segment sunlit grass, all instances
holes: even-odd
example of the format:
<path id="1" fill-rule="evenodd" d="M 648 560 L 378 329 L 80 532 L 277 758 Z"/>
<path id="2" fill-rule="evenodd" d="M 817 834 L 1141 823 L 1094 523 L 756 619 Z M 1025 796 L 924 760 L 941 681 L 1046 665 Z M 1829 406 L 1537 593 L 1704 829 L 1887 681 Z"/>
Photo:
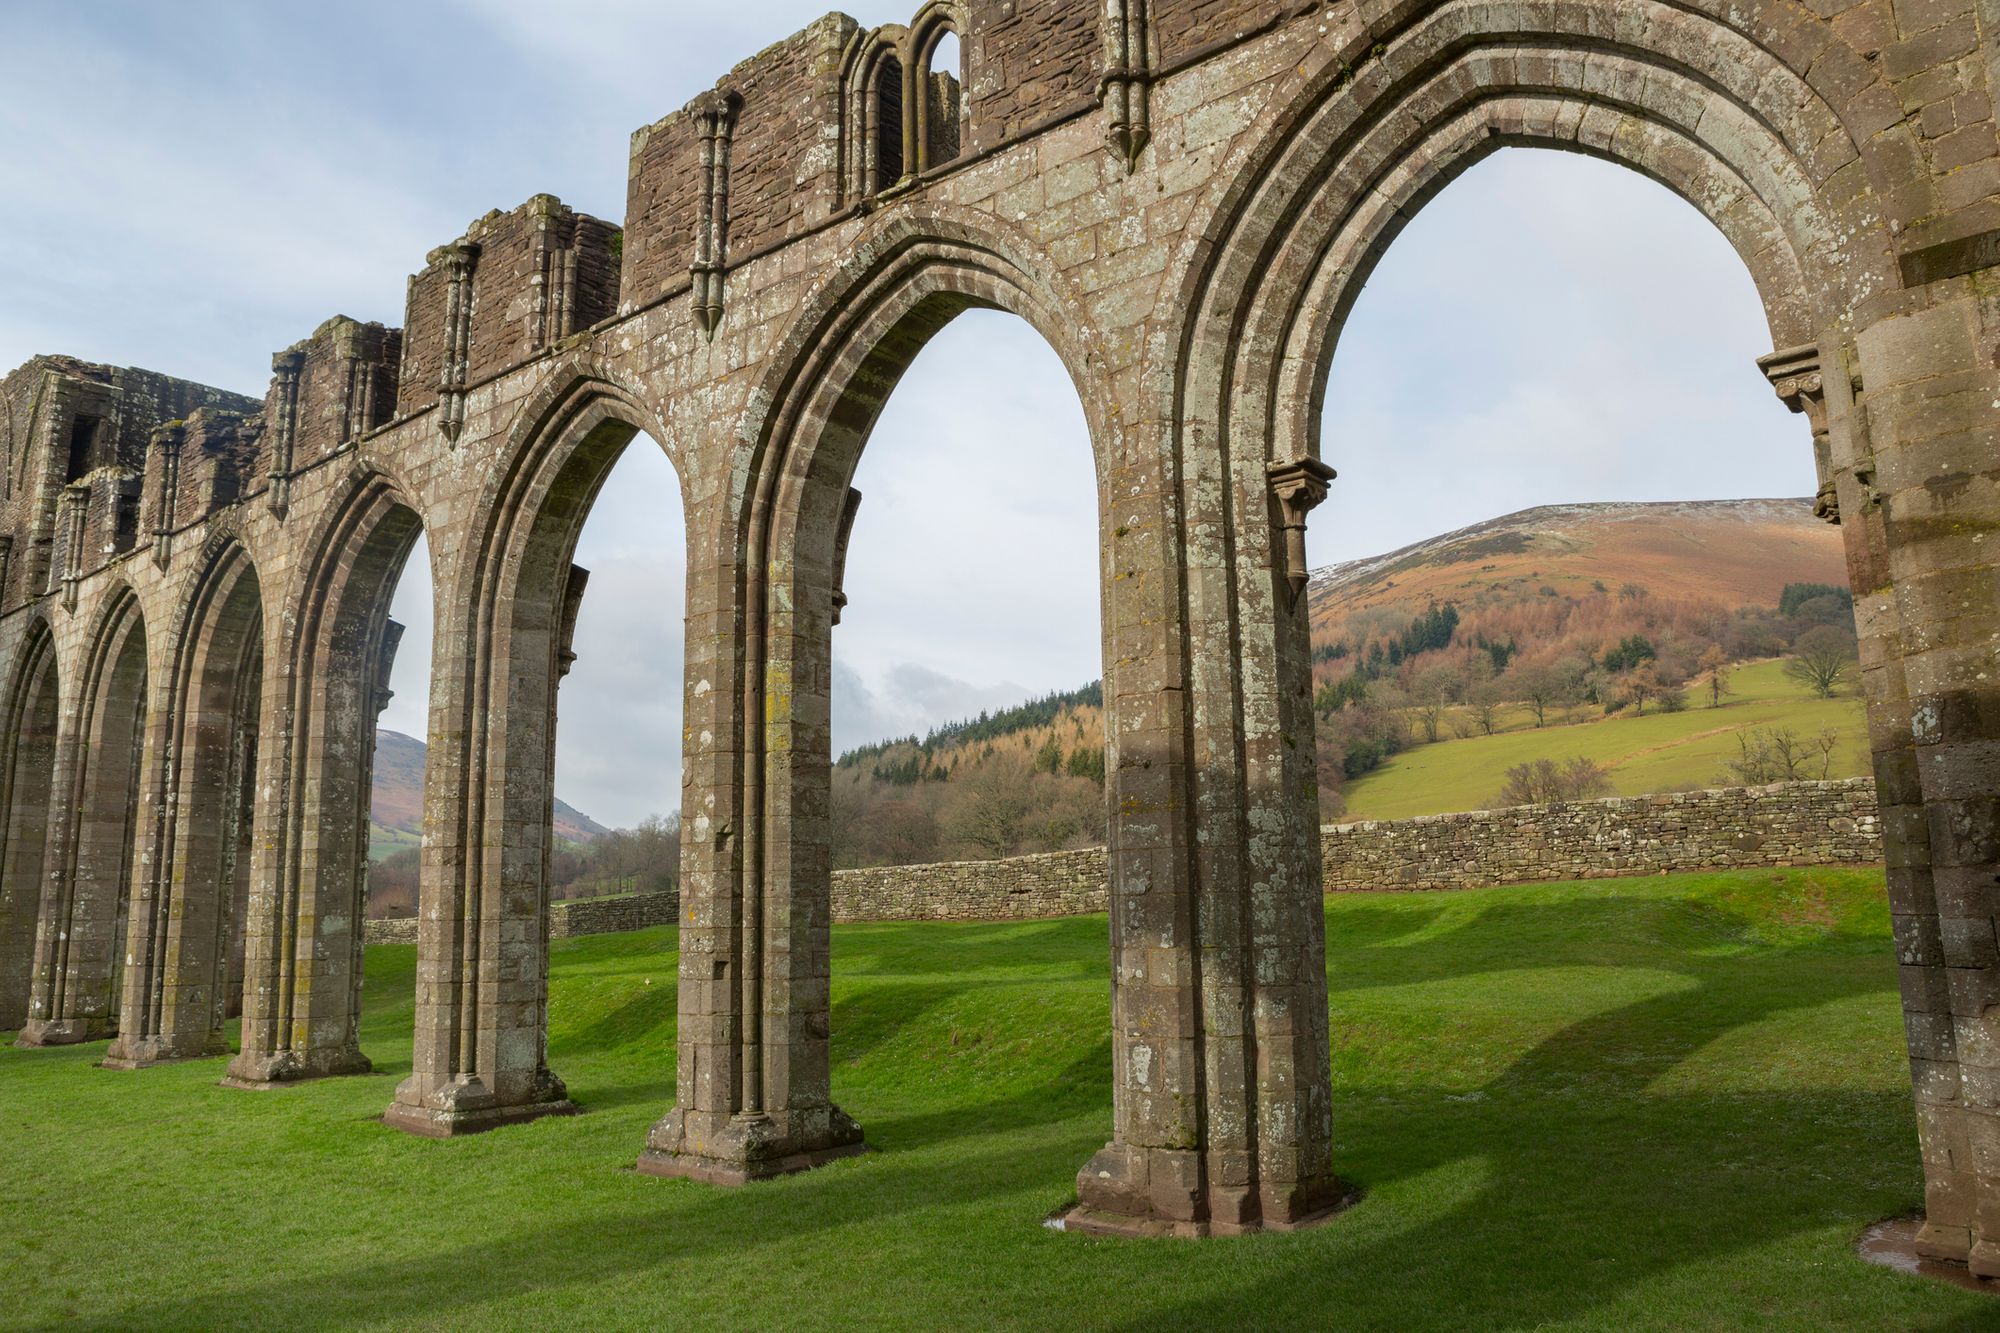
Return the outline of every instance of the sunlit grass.
<path id="1" fill-rule="evenodd" d="M 122 1074 L 95 1068 L 104 1048 L 0 1052 L 0 1189 L 9 1223 L 0 1233 L 1 1324 L 26 1327 L 826 1328 L 831 1327 L 1425 1328 L 1960 1328 L 2000 1314 L 1987 1299 L 1860 1264 L 1851 1243 L 1867 1222 L 1916 1208 L 1922 1194 L 1880 872 L 1797 870 L 1546 885 L 1446 894 L 1342 895 L 1327 904 L 1338 1164 L 1366 1197 L 1326 1227 L 1290 1235 L 1198 1243 L 1105 1241 L 1042 1228 L 1110 1127 L 1106 922 L 1101 917 L 1011 924 L 900 924 L 835 928 L 834 1090 L 879 1151 L 805 1176 L 730 1192 L 630 1171 L 646 1128 L 673 1099 L 674 931 L 665 929 L 555 943 L 550 1061 L 590 1113 L 441 1144 L 398 1135 L 374 1121 L 409 1062 L 414 959 L 408 946 L 370 949 L 365 1043 L 381 1072 L 261 1095 L 220 1089 L 221 1059 Z"/>

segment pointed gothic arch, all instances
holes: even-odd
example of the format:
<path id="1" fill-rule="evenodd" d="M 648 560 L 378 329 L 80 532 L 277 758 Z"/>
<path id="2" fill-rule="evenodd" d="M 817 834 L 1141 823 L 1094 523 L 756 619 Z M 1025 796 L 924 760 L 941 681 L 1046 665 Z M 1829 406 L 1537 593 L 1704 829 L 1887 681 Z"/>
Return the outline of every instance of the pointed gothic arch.
<path id="1" fill-rule="evenodd" d="M 247 550 L 224 530 L 210 539 L 202 568 L 180 617 L 155 744 L 166 759 L 147 779 L 157 784 L 145 828 L 127 943 L 128 963 L 118 1036 L 105 1063 L 126 1068 L 225 1051 L 224 1022 L 240 1012 L 256 811 L 255 792 L 265 676 L 265 615 L 259 576 Z"/>
<path id="2" fill-rule="evenodd" d="M 31 617 L 7 696 L 8 729 L 0 743 L 0 811 L 4 811 L 0 847 L 0 1029 L 18 1029 L 28 1020 L 36 939 L 43 895 L 47 828 L 53 809 L 55 765 L 61 710 L 56 644 L 47 621 L 39 614 Z"/>
<path id="3" fill-rule="evenodd" d="M 116 1034 L 140 822 L 149 704 L 148 643 L 140 600 L 129 586 L 116 586 L 106 600 L 82 665 L 75 721 L 64 737 L 58 764 L 59 788 L 52 812 L 30 1021 L 22 1034 L 23 1045 L 69 1044 Z"/>
<path id="4" fill-rule="evenodd" d="M 287 640 L 279 714 L 291 723 L 268 740 L 279 779 L 264 807 L 272 826 L 263 840 L 262 867 L 247 905 L 243 1037 L 226 1081 L 233 1086 L 260 1087 L 301 1078 L 367 1072 L 372 1066 L 358 1046 L 376 720 L 389 699 L 388 679 L 402 631 L 389 617 L 390 600 L 424 525 L 403 487 L 373 464 L 356 464 L 312 541 L 301 585 L 288 600 L 303 609 Z"/>
<path id="5" fill-rule="evenodd" d="M 384 1119 L 412 1133 L 443 1137 L 576 1108 L 547 1060 L 547 955 L 556 701 L 586 574 L 570 562 L 595 496 L 624 450 L 643 430 L 676 462 L 670 435 L 623 380 L 589 359 L 570 359 L 551 369 L 516 418 L 492 480 L 478 499 L 469 542 L 458 554 L 450 601 L 439 608 L 433 699 L 451 698 L 450 708 L 433 708 L 426 786 L 429 825 L 418 948 L 428 986 L 420 997 L 413 1074 L 400 1085 Z"/>

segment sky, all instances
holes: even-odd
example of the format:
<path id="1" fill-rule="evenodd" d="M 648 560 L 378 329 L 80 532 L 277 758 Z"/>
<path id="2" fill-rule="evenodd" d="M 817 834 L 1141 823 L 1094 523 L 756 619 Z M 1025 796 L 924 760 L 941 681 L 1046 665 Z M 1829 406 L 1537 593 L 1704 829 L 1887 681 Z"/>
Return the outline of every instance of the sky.
<path id="1" fill-rule="evenodd" d="M 400 324 L 406 276 L 477 216 L 547 191 L 586 213 L 622 218 L 629 132 L 688 102 L 738 61 L 826 12 L 823 0 L 741 0 L 713 7 L 668 0 L 435 0 L 422 4 L 260 5 L 237 0 L 98 0 L 17 14 L 0 49 L 0 368 L 45 351 L 155 369 L 261 397 L 272 355 L 336 313 Z M 1333 357 L 1322 453 L 1342 474 L 1308 530 L 1314 565 L 1379 553 L 1454 528 L 1540 503 L 1810 494 L 1809 439 L 1753 365 L 1771 346 L 1746 269 L 1703 217 L 1659 186 L 1621 168 L 1571 155 L 1510 148 L 1448 187 L 1397 239 L 1361 297 Z M 836 750 L 1082 684 L 1100 674 L 1096 507 L 1081 408 L 1059 361 L 1023 322 L 973 311 L 938 335 L 889 402 L 855 479 L 864 496 L 846 573 L 849 608 L 835 634 L 834 725 Z M 684 555 L 673 468 L 643 436 L 620 461 L 585 528 L 577 561 L 593 571 L 559 708 L 557 793 L 603 823 L 621 825 L 678 808 Z M 423 735 L 431 622 L 425 553 L 416 553 L 395 599 L 406 634 L 385 726 Z M 906 22 L 915 0 L 848 5 L 863 23 Z"/>

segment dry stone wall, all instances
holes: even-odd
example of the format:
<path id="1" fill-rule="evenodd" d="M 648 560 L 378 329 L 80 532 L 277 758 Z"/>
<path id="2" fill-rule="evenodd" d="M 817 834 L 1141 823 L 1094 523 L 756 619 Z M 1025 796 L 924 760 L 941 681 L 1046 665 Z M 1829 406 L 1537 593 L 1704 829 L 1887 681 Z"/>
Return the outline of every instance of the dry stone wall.
<path id="1" fill-rule="evenodd" d="M 1325 826 L 1321 836 L 1326 891 L 1458 888 L 1708 869 L 1871 863 L 1883 858 L 1873 779 L 1860 778 L 1842 782 L 1813 782 L 1623 798 L 1593 802 Z"/>
<path id="2" fill-rule="evenodd" d="M 834 921 L 907 920 L 1007 920 L 1084 914 L 1107 911 L 1107 864 L 1103 847 L 999 860 L 836 871 L 833 876 L 832 911 Z"/>
<path id="3" fill-rule="evenodd" d="M 549 912 L 551 938 L 564 938 L 622 932 L 676 923 L 679 910 L 679 894 L 672 892 L 611 898 L 564 901 L 552 904 Z M 366 925 L 366 939 L 369 944 L 416 944 L 419 922 L 415 917 L 368 921 Z"/>
<path id="4" fill-rule="evenodd" d="M 1872 778 L 1794 783 L 1326 826 L 1320 832 L 1327 892 L 1447 889 L 1696 870 L 1873 863 L 1882 859 L 1880 823 Z M 843 870 L 833 874 L 832 919 L 838 922 L 925 920 L 996 921 L 1080 915 L 1108 911 L 1106 855 L 1101 847 L 999 860 Z M 670 893 L 558 903 L 551 910 L 551 936 L 559 938 L 637 929 L 676 921 L 679 896 Z M 368 923 L 370 943 L 415 943 L 417 922 L 405 919 Z"/>

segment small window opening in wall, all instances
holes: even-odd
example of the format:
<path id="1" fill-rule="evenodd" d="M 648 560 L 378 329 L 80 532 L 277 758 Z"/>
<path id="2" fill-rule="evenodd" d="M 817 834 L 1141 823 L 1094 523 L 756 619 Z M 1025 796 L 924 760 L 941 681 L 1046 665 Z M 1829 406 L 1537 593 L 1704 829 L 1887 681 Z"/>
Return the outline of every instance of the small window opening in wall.
<path id="1" fill-rule="evenodd" d="M 115 552 L 122 553 L 133 549 L 137 541 L 140 497 L 135 492 L 117 495 L 115 502 L 115 518 L 113 543 Z"/>
<path id="2" fill-rule="evenodd" d="M 94 468 L 97 439 L 102 422 L 101 416 L 78 415 L 73 423 L 69 444 L 65 480 L 69 482 L 78 480 Z"/>
<path id="3" fill-rule="evenodd" d="M 901 63 L 894 56 L 884 56 L 878 64 L 876 74 L 874 135 L 876 148 L 874 189 L 878 192 L 894 186 L 905 175 L 903 73 Z"/>
<path id="4" fill-rule="evenodd" d="M 925 169 L 950 161 L 960 154 L 963 138 L 963 67 L 960 41 L 956 33 L 947 30 L 938 39 L 925 63 L 924 94 L 926 98 L 923 131 L 924 159 L 921 165 Z"/>

